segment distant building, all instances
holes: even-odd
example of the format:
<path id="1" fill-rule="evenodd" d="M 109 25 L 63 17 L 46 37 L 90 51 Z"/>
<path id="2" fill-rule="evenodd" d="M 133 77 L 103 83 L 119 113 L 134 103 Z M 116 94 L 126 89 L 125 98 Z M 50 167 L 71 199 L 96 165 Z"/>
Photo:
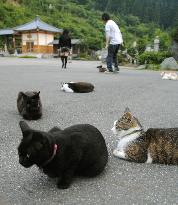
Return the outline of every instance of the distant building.
<path id="1" fill-rule="evenodd" d="M 5 39 L 5 43 L 4 48 L 6 44 L 7 46 L 8 44 L 7 49 L 10 48 L 19 52 L 17 53 L 43 53 L 52 54 L 53 52 L 53 46 L 54 45 L 50 44 L 54 39 L 54 35 L 59 34 L 61 34 L 63 30 L 50 25 L 40 20 L 41 19 L 37 16 L 34 20 L 30 22 L 16 27 L 11 29 L 4 29 L 0 30 L 0 36 L 3 36 Z M 12 39 L 11 44 L 10 44 L 8 39 Z"/>

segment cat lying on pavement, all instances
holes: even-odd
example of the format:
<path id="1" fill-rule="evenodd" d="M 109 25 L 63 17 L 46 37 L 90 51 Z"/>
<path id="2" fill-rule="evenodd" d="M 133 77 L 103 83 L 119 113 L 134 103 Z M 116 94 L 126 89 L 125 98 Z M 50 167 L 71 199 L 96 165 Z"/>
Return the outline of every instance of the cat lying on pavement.
<path id="1" fill-rule="evenodd" d="M 161 72 L 162 79 L 169 80 L 178 80 L 178 75 L 174 72 Z"/>
<path id="2" fill-rule="evenodd" d="M 63 83 L 61 89 L 61 90 L 65 92 L 78 93 L 85 93 L 92 92 L 94 89 L 94 85 L 90 83 L 84 82 L 71 82 L 67 83 Z"/>
<path id="3" fill-rule="evenodd" d="M 103 73 L 108 70 L 107 69 L 105 66 L 101 65 L 97 66 L 97 67 L 99 70 L 99 72 L 103 72 Z"/>
<path id="4" fill-rule="evenodd" d="M 19 163 L 26 168 L 36 165 L 46 174 L 50 177 L 54 177 L 58 178 L 57 187 L 64 189 L 69 187 L 75 175 L 90 177 L 94 177 L 99 174 L 103 171 L 107 163 L 108 159 L 108 153 L 104 138 L 100 132 L 97 128 L 91 125 L 87 124 L 82 124 L 74 125 L 63 130 L 56 127 L 52 128 L 50 131 L 46 132 L 41 131 L 30 128 L 26 122 L 22 121 L 19 123 L 23 136 L 18 148 L 19 159 Z"/>
<path id="5" fill-rule="evenodd" d="M 167 164 L 178 165 L 178 128 L 150 128 L 145 132 L 142 127 L 138 119 L 133 116 L 127 107 L 122 117 L 114 122 L 114 126 L 112 129 L 113 133 L 117 135 L 119 139 L 116 149 L 113 152 L 114 156 L 127 160 L 140 163 L 154 163 Z"/>

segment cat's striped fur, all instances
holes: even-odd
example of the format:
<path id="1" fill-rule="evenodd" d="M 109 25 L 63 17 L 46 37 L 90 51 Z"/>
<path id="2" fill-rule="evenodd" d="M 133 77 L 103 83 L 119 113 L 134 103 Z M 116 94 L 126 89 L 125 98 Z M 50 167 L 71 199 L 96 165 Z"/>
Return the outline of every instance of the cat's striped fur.
<path id="1" fill-rule="evenodd" d="M 117 147 L 114 151 L 113 154 L 117 157 L 127 160 L 140 163 L 154 163 L 167 164 L 178 165 L 178 128 L 150 128 L 145 132 L 142 127 L 138 119 L 133 116 L 127 107 L 123 115 L 119 120 L 115 121 L 114 126 L 112 129 L 113 133 L 118 135 L 119 139 Z"/>

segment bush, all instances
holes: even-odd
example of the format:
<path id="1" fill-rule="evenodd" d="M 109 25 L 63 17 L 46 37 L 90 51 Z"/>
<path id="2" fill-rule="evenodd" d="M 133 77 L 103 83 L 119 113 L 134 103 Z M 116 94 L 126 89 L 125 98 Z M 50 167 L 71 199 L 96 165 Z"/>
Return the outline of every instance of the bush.
<path id="1" fill-rule="evenodd" d="M 128 63 L 128 58 L 127 60 L 126 55 L 119 52 L 118 55 L 118 63 L 121 63 L 119 64 L 124 63 L 122 64 L 127 63 Z"/>
<path id="2" fill-rule="evenodd" d="M 136 48 L 130 47 L 132 48 L 128 48 L 127 51 L 127 52 L 130 56 L 135 58 L 138 54 L 138 52 Z"/>
<path id="3" fill-rule="evenodd" d="M 91 55 L 90 55 L 87 53 L 80 53 L 79 58 L 77 59 L 84 60 L 94 60 Z"/>
<path id="4" fill-rule="evenodd" d="M 145 52 L 140 55 L 138 57 L 139 64 L 158 64 L 162 63 L 162 61 L 166 58 L 170 57 L 171 55 L 171 53 L 169 52 Z"/>
<path id="5" fill-rule="evenodd" d="M 160 65 L 156 64 L 147 64 L 145 68 L 145 69 L 152 70 L 160 70 Z"/>

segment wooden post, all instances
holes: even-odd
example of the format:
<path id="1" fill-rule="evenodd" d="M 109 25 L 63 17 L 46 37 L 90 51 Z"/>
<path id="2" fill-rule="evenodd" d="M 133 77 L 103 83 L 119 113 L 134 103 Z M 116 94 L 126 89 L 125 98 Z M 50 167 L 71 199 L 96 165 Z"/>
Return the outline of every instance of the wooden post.
<path id="1" fill-rule="evenodd" d="M 48 53 L 48 49 L 47 42 L 48 32 L 46 30 L 45 35 L 45 43 L 43 52 L 46 53 Z"/>
<path id="2" fill-rule="evenodd" d="M 5 38 L 4 51 L 7 52 L 8 51 L 7 46 L 8 48 L 8 43 L 7 45 L 8 41 L 8 36 L 5 36 Z"/>
<path id="3" fill-rule="evenodd" d="M 16 47 L 15 34 L 14 36 L 13 34 L 13 41 L 14 53 L 16 49 Z"/>
<path id="4" fill-rule="evenodd" d="M 21 37 L 20 45 L 21 49 L 20 47 L 20 53 L 22 53 L 23 43 L 22 38 L 22 34 L 20 32 L 20 39 Z"/>
<path id="5" fill-rule="evenodd" d="M 39 53 L 39 30 L 37 28 L 37 53 Z"/>
<path id="6" fill-rule="evenodd" d="M 80 53 L 80 46 L 78 46 L 78 56 Z"/>

